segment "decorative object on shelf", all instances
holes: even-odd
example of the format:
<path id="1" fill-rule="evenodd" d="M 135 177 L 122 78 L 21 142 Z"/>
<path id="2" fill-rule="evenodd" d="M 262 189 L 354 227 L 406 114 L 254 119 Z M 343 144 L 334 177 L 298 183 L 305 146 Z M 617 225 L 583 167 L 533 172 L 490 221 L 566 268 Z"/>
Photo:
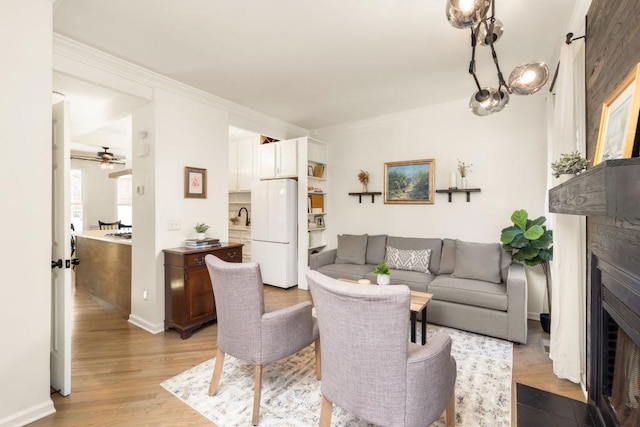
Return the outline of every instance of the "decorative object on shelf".
<path id="1" fill-rule="evenodd" d="M 449 188 L 450 190 L 454 190 L 457 189 L 457 176 L 455 171 L 452 171 L 450 175 L 449 184 Z"/>
<path id="2" fill-rule="evenodd" d="M 314 218 L 315 225 L 316 223 L 317 228 L 325 228 L 325 224 L 323 215 L 319 215 Z"/>
<path id="3" fill-rule="evenodd" d="M 640 62 L 632 70 L 623 81 L 605 101 L 603 105 L 596 150 L 593 162 L 594 166 L 603 161 L 611 159 L 630 158 L 633 151 L 640 107 Z"/>
<path id="4" fill-rule="evenodd" d="M 385 163 L 384 168 L 384 204 L 433 204 L 435 168 L 435 159 L 389 162 Z"/>
<path id="5" fill-rule="evenodd" d="M 323 178 L 324 176 L 325 169 L 325 165 L 323 164 L 318 164 L 313 167 L 313 176 L 319 178 Z"/>
<path id="6" fill-rule="evenodd" d="M 512 212 L 511 221 L 515 224 L 503 229 L 500 238 L 504 249 L 512 254 L 512 259 L 530 266 L 541 265 L 545 275 L 549 313 L 540 313 L 540 320 L 543 327 L 550 321 L 551 311 L 551 280 L 549 268 L 549 262 L 553 260 L 553 234 L 551 230 L 547 230 L 545 224 L 546 218 L 542 216 L 534 220 L 528 219 L 528 212 L 523 209 Z M 549 329 L 544 331 L 549 333 Z"/>
<path id="7" fill-rule="evenodd" d="M 467 202 L 470 202 L 470 193 L 475 192 L 479 192 L 482 190 L 479 188 L 456 189 L 452 189 L 448 188 L 450 189 L 440 189 L 436 190 L 436 193 L 447 194 L 448 194 L 448 202 L 451 203 L 452 201 L 452 194 L 455 193 L 466 193 L 467 196 L 466 199 Z"/>
<path id="8" fill-rule="evenodd" d="M 459 188 L 464 189 L 468 188 L 467 187 L 467 175 L 471 172 L 471 168 L 473 164 L 463 162 L 458 159 L 458 164 L 457 168 L 461 178 L 461 182 L 460 183 Z"/>
<path id="9" fill-rule="evenodd" d="M 377 285 L 390 285 L 390 278 L 391 272 L 387 263 L 383 262 L 375 266 L 373 273 L 377 276 Z"/>
<path id="10" fill-rule="evenodd" d="M 184 173 L 184 198 L 196 198 L 207 199 L 207 173 L 206 169 L 186 166 Z"/>
<path id="11" fill-rule="evenodd" d="M 471 97 L 469 106 L 473 113 L 479 116 L 485 116 L 502 110 L 508 104 L 510 94 L 529 95 L 538 91 L 547 82 L 549 75 L 549 68 L 544 62 L 534 62 L 517 66 L 510 75 L 508 86 L 504 79 L 494 45 L 501 37 L 504 31 L 503 23 L 495 17 L 495 0 L 448 0 L 446 8 L 447 19 L 452 26 L 459 29 L 471 28 L 471 58 L 469 69 L 478 90 Z M 482 87 L 476 74 L 475 57 L 477 44 L 484 46 L 489 46 L 497 72 L 498 82 L 498 87 Z"/>
<path id="12" fill-rule="evenodd" d="M 238 225 L 239 221 L 240 221 L 240 217 L 236 216 L 234 216 L 229 218 L 230 222 L 234 225 Z"/>
<path id="13" fill-rule="evenodd" d="M 313 172 L 314 170 L 313 166 L 309 165 L 308 168 L 308 176 L 313 176 Z"/>
<path id="14" fill-rule="evenodd" d="M 557 161 L 552 163 L 551 166 L 552 171 L 555 178 L 560 178 L 561 175 L 577 175 L 585 170 L 589 161 L 577 151 L 569 153 L 562 153 Z"/>
<path id="15" fill-rule="evenodd" d="M 369 176 L 369 172 L 364 170 L 360 169 L 360 173 L 357 175 L 359 180 L 362 185 L 362 192 L 366 193 L 368 190 Z"/>
<path id="16" fill-rule="evenodd" d="M 194 229 L 196 231 L 198 240 L 204 240 L 206 231 L 211 227 L 203 223 L 197 223 Z"/>

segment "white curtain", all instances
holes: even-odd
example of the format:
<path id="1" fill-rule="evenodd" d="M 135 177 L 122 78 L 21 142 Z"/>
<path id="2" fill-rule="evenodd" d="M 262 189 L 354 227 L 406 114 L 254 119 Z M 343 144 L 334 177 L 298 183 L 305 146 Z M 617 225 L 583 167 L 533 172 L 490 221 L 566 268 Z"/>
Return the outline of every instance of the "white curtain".
<path id="1" fill-rule="evenodd" d="M 553 361 L 553 370 L 557 377 L 584 384 L 586 358 L 585 354 L 586 256 L 586 222 L 584 216 L 549 214 L 549 224 L 554 234 L 554 259 L 551 265 L 552 286 L 550 348 L 550 357 Z M 584 43 L 581 39 L 569 45 L 562 45 L 560 60 L 560 67 L 557 79 L 555 101 L 547 106 L 553 105 L 553 119 L 550 123 L 548 146 L 549 164 L 559 158 L 561 153 L 578 151 L 585 155 Z M 548 188 L 558 185 L 564 178 L 554 179 L 549 166 Z"/>

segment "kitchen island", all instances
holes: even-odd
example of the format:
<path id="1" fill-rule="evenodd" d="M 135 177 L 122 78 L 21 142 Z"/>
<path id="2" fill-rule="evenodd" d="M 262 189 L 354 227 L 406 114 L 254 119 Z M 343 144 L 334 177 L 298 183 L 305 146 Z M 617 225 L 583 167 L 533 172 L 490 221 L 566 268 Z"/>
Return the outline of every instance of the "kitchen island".
<path id="1" fill-rule="evenodd" d="M 131 238 L 116 237 L 112 234 L 127 234 L 118 232 L 118 230 L 89 230 L 76 233 L 76 257 L 80 259 L 80 264 L 75 267 L 76 283 L 76 288 L 85 290 L 109 304 L 119 311 L 127 319 L 131 311 Z"/>

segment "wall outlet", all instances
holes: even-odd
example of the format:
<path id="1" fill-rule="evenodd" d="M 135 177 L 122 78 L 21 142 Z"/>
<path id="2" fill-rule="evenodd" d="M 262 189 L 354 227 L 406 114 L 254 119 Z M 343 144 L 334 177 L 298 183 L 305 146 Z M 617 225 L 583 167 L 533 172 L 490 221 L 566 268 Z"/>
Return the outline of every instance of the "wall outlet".
<path id="1" fill-rule="evenodd" d="M 148 291 L 145 289 L 143 292 L 143 299 L 146 301 L 148 297 Z"/>
<path id="2" fill-rule="evenodd" d="M 180 221 L 178 220 L 169 220 L 168 223 L 168 229 L 171 230 L 179 230 L 180 228 Z"/>

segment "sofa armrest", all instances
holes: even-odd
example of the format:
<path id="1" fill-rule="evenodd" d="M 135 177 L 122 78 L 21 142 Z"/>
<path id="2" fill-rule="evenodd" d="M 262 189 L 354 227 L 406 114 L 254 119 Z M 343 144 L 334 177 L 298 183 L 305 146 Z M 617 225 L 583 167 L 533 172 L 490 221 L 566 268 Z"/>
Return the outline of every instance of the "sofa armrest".
<path id="1" fill-rule="evenodd" d="M 310 255 L 310 262 L 309 260 L 311 270 L 316 270 L 320 267 L 331 264 L 335 263 L 337 252 L 337 248 L 328 250 L 313 254 Z"/>
<path id="2" fill-rule="evenodd" d="M 524 265 L 519 263 L 512 263 L 509 268 L 508 273 L 506 287 L 507 285 L 508 311 L 508 340 L 521 343 L 526 344 L 527 338 L 528 285 Z"/>

